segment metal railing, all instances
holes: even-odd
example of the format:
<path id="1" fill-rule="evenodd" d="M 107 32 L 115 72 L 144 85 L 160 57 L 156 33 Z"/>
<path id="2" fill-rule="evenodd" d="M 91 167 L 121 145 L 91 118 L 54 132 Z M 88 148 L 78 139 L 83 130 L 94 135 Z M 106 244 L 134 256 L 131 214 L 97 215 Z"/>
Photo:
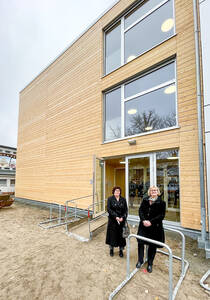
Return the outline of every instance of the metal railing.
<path id="1" fill-rule="evenodd" d="M 88 216 L 88 206 L 87 206 L 82 209 L 81 208 L 81 204 L 79 208 L 78 202 L 81 202 L 81 200 L 83 201 L 84 199 L 87 200 L 87 198 L 93 197 L 93 194 L 85 196 L 82 197 L 76 198 L 75 198 L 71 200 L 67 200 L 65 203 L 65 211 L 66 229 L 67 234 L 68 232 L 68 219 L 70 218 L 74 218 L 74 220 L 82 219 L 83 218 Z"/>
<path id="2" fill-rule="evenodd" d="M 162 243 L 158 241 L 147 238 L 133 234 L 129 234 L 127 241 L 127 258 L 126 279 L 110 294 L 109 299 L 110 300 L 123 288 L 132 277 L 136 274 L 139 269 L 134 269 L 131 273 L 130 270 L 130 239 L 133 238 L 139 239 L 145 241 L 145 242 L 149 242 L 158 246 L 165 247 L 168 251 L 168 253 L 160 250 L 157 251 L 164 254 L 169 255 L 169 300 L 174 300 L 176 296 L 179 287 L 186 274 L 189 264 L 185 259 L 185 239 L 184 235 L 180 231 L 173 229 L 169 227 L 165 227 L 166 230 L 171 231 L 178 233 L 182 236 L 182 257 L 174 256 L 170 247 L 166 244 Z M 180 278 L 176 286 L 173 291 L 173 258 L 181 260 L 181 273 Z"/>
<path id="3" fill-rule="evenodd" d="M 52 228 L 64 225 L 66 225 L 66 230 L 68 230 L 68 224 L 72 223 L 81 219 L 87 216 L 87 206 L 83 209 L 79 208 L 78 205 L 78 201 L 81 200 L 91 197 L 93 197 L 93 195 L 89 195 L 87 196 L 81 197 L 66 201 L 64 206 L 60 204 L 50 204 L 50 213 L 49 219 L 46 220 L 39 223 L 38 225 L 43 228 L 46 229 Z M 56 211 L 57 215 L 58 216 L 54 218 L 52 217 L 53 213 L 53 207 L 55 212 Z M 64 212 L 64 213 L 62 217 L 62 212 Z"/>
<path id="4" fill-rule="evenodd" d="M 204 282 L 210 274 L 210 270 L 208 270 L 203 276 L 200 281 L 200 285 L 205 289 L 209 291 L 210 291 L 210 288 L 208 284 L 204 284 Z"/>
<path id="5" fill-rule="evenodd" d="M 49 219 L 46 220 L 39 223 L 38 225 L 44 229 L 48 229 L 60 226 L 67 224 L 66 223 L 65 217 L 62 216 L 62 211 L 64 211 L 66 207 L 62 208 L 63 206 L 59 204 L 58 205 L 52 204 L 51 203 L 49 211 L 50 209 L 49 215 L 50 213 Z M 52 217 L 53 215 L 53 207 L 57 212 L 58 217 L 54 218 Z M 72 220 L 70 221 L 68 221 L 68 223 L 72 222 Z M 51 224 L 51 223 L 55 223 L 56 224 Z M 48 224 L 50 225 L 47 225 Z"/>
<path id="6" fill-rule="evenodd" d="M 91 223 L 95 222 L 97 220 L 102 217 L 106 217 L 107 216 L 106 205 L 105 207 L 106 201 L 108 199 L 103 199 L 105 200 L 95 202 L 92 204 L 88 206 L 88 224 L 89 234 L 89 238 L 90 240 L 92 236 Z M 102 209 L 100 212 L 99 207 L 99 206 L 103 208 Z M 96 214 L 94 211 L 94 210 L 98 212 Z M 98 206 L 98 209 L 95 208 Z"/>
<path id="7" fill-rule="evenodd" d="M 72 208 L 71 217 L 73 214 L 74 218 L 81 219 L 85 217 L 87 217 L 87 223 L 83 222 L 76 227 L 76 232 L 79 227 L 79 230 L 82 226 L 87 225 L 87 227 L 83 232 L 83 234 L 79 233 L 75 233 L 74 227 L 71 231 L 69 230 L 68 225 L 67 223 L 66 228 L 66 232 L 69 236 L 73 236 L 79 240 L 83 242 L 86 242 L 90 240 L 92 236 L 93 230 L 94 232 L 97 228 L 92 229 L 91 226 L 95 222 L 100 218 L 106 216 L 105 205 L 105 201 L 107 200 L 93 202 L 93 203 L 78 213 L 78 206 L 77 201 L 82 200 L 92 196 L 94 195 L 90 195 L 88 196 L 82 197 L 67 201 L 66 202 L 66 223 L 69 215 L 68 211 L 69 203 L 71 204 L 71 210 Z M 100 227 L 104 224 L 100 224 L 99 228 Z M 74 204 L 74 207 L 72 207 L 72 204 Z"/>

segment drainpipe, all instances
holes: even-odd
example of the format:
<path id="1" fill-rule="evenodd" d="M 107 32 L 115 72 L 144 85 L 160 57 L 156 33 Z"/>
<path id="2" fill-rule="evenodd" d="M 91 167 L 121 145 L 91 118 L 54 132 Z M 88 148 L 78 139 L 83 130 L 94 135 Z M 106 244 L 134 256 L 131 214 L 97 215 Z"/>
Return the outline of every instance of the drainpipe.
<path id="1" fill-rule="evenodd" d="M 204 168 L 204 162 L 203 143 L 203 139 L 202 118 L 202 111 L 201 90 L 201 83 L 200 58 L 199 39 L 198 16 L 197 0 L 193 0 L 194 22 L 195 44 L 195 48 L 196 70 L 196 78 L 197 96 L 197 100 L 198 122 L 198 128 L 199 148 L 199 152 L 200 174 L 200 192 L 201 214 L 201 236 L 198 240 L 198 246 L 201 248 L 205 248 L 206 236 L 206 216 L 205 199 Z"/>

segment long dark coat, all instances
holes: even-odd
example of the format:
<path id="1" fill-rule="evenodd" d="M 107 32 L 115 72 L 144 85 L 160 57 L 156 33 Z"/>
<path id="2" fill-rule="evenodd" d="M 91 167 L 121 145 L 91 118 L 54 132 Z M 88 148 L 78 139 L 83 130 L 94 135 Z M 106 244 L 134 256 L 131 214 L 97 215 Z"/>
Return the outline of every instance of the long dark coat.
<path id="1" fill-rule="evenodd" d="M 159 198 L 150 205 L 149 202 L 149 196 L 142 201 L 142 202 L 139 209 L 139 213 L 140 221 L 138 231 L 138 235 L 155 240 L 159 241 L 163 243 L 165 242 L 165 236 L 162 222 L 165 216 L 166 206 L 165 202 L 161 200 L 160 196 Z M 142 224 L 144 220 L 148 220 L 150 221 L 152 225 L 150 227 L 146 227 Z M 138 242 L 148 244 L 148 243 L 138 239 Z M 156 246 L 159 247 L 161 246 Z"/>
<path id="2" fill-rule="evenodd" d="M 106 244 L 108 244 L 114 247 L 124 247 L 126 244 L 126 240 L 122 236 L 122 229 L 124 224 L 127 217 L 127 213 L 128 209 L 127 208 L 127 204 L 125 198 L 121 197 L 120 197 L 119 201 L 117 201 L 114 195 L 108 198 L 107 209 L 109 214 L 106 238 Z M 123 217 L 123 222 L 120 222 L 120 226 L 116 220 L 116 217 L 120 217 L 119 218 Z"/>

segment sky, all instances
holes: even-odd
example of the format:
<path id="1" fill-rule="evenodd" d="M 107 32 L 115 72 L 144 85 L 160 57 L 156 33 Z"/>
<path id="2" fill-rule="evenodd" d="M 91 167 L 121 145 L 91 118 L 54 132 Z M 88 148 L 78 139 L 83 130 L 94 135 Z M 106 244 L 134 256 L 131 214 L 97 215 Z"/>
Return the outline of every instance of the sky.
<path id="1" fill-rule="evenodd" d="M 19 92 L 29 83 L 66 48 L 75 39 L 107 9 L 117 1 L 115 0 L 17 0 L 0 0 L 0 145 L 15 147 L 17 146 L 18 123 Z"/>

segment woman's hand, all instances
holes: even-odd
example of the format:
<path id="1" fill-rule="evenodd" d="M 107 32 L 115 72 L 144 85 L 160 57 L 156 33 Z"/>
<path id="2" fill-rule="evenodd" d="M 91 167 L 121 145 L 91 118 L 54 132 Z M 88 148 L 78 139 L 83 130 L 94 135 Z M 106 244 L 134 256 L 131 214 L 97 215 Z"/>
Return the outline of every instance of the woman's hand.
<path id="1" fill-rule="evenodd" d="M 150 221 L 149 220 L 145 220 L 144 219 L 143 224 L 145 227 L 150 227 L 152 225 Z"/>
<path id="2" fill-rule="evenodd" d="M 122 222 L 123 220 L 122 216 L 121 218 L 117 217 L 116 217 L 117 222 Z"/>

